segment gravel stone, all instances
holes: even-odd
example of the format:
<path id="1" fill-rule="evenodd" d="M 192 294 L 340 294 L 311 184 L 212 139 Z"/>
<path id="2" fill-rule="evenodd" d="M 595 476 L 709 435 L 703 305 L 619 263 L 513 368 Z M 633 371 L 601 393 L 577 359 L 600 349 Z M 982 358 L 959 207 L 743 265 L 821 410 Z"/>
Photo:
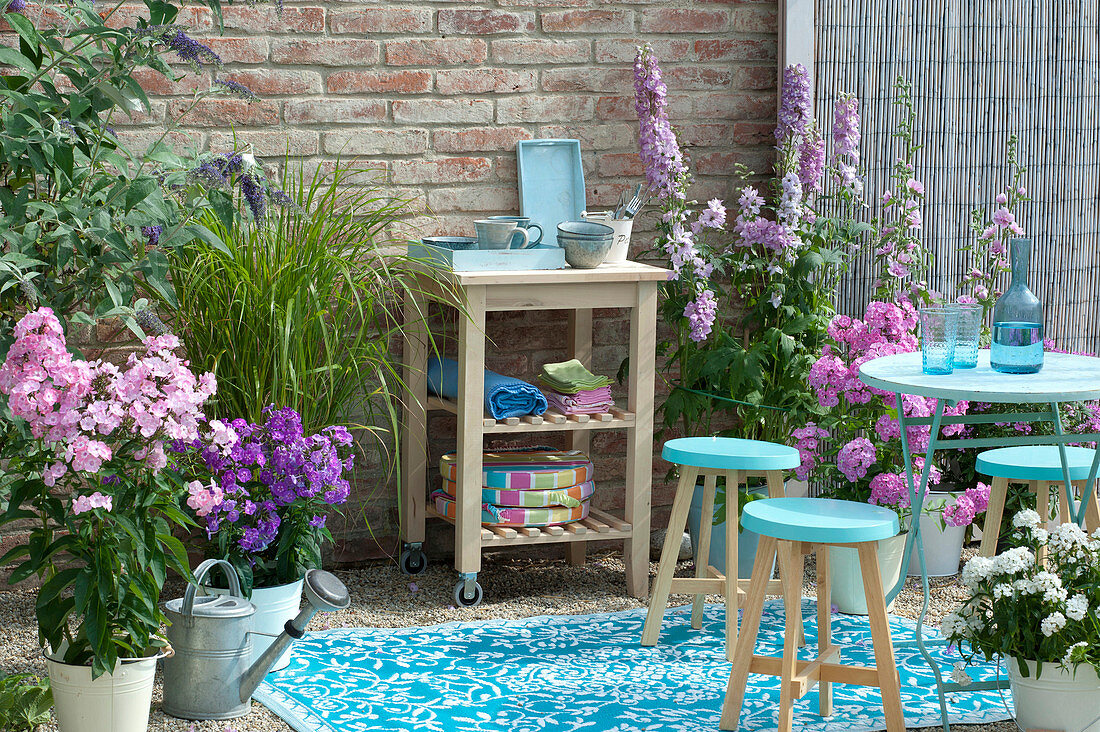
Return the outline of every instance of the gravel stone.
<path id="1" fill-rule="evenodd" d="M 437 562 L 416 578 L 405 577 L 393 562 L 336 573 L 352 593 L 352 606 L 347 610 L 315 617 L 311 630 L 339 627 L 408 627 L 469 620 L 527 617 L 550 614 L 585 614 L 643 607 L 643 602 L 625 595 L 624 567 L 619 552 L 592 553 L 585 567 L 567 567 L 559 560 L 530 558 L 520 553 L 487 554 L 479 577 L 486 599 L 478 608 L 462 609 L 452 606 L 451 594 L 457 577 L 452 569 Z M 34 615 L 34 588 L 0 589 L 0 619 L 6 638 L 0 649 L 0 673 L 27 672 L 43 675 L 47 672 L 38 646 Z M 153 732 L 287 732 L 292 729 L 256 702 L 248 716 L 227 722 L 192 722 L 166 717 L 160 710 L 161 687 L 158 675 L 149 729 Z M 962 601 L 965 592 L 953 578 L 932 581 L 932 602 L 927 623 L 937 625 L 941 617 Z M 916 618 L 921 604 L 920 579 L 909 579 L 895 606 L 895 614 Z M 1015 724 L 1009 721 L 991 725 L 952 725 L 957 732 L 1016 732 Z M 813 558 L 807 560 L 805 595 L 813 597 Z M 164 600 L 181 596 L 183 587 L 178 584 L 165 588 Z M 688 596 L 673 596 L 670 606 L 688 604 Z M 686 575 L 692 570 L 690 561 L 681 564 L 679 574 Z M 651 579 L 657 573 L 656 561 L 649 566 Z M 707 601 L 722 602 L 716 595 Z M 43 729 L 56 732 L 52 724 Z"/>

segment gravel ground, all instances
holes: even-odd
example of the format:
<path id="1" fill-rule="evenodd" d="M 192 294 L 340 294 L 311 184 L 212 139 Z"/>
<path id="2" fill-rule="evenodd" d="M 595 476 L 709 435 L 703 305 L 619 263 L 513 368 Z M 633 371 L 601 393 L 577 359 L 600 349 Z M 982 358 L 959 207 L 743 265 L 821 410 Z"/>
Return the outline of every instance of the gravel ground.
<path id="1" fill-rule="evenodd" d="M 516 618 L 549 614 L 581 614 L 639 608 L 643 603 L 625 595 L 623 566 L 619 553 L 594 553 L 584 568 L 568 568 L 560 560 L 532 559 L 517 554 L 487 555 L 479 579 L 485 591 L 485 602 L 475 609 L 455 609 L 450 598 L 456 577 L 452 569 L 437 562 L 412 583 L 392 564 L 381 564 L 367 568 L 337 573 L 352 593 L 352 606 L 347 610 L 316 618 L 311 628 L 351 626 L 378 627 L 404 627 L 481 619 Z M 36 642 L 33 589 L 0 592 L 0 621 L 7 637 L 0 652 L 0 672 L 19 672 L 46 673 Z M 226 732 L 226 722 L 191 723 L 164 716 L 159 709 L 160 686 L 158 680 L 149 730 L 161 732 Z M 229 728 L 241 732 L 291 732 L 289 727 L 256 702 L 248 716 L 232 722 Z M 934 623 L 962 600 L 964 591 L 953 579 L 933 581 L 933 601 L 929 622 Z M 921 606 L 920 581 L 910 580 L 893 609 L 896 614 L 915 618 Z M 958 725 L 951 728 L 960 732 L 1014 732 L 1018 729 L 1012 721 L 990 725 Z M 813 597 L 812 560 L 808 561 L 805 594 Z M 165 598 L 180 596 L 181 587 L 167 588 Z M 686 597 L 674 597 L 670 605 L 683 605 L 690 600 Z M 651 576 L 656 574 L 657 564 L 651 564 Z M 720 596 L 709 599 L 720 603 Z"/>

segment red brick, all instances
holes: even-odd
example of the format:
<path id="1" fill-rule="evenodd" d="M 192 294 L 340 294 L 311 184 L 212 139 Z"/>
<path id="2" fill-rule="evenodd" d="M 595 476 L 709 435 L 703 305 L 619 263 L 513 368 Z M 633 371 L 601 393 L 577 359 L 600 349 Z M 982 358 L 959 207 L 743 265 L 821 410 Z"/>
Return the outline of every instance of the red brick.
<path id="1" fill-rule="evenodd" d="M 737 163 L 745 164 L 752 171 L 766 170 L 771 161 L 771 153 L 755 150 L 748 151 L 712 152 L 698 155 L 693 158 L 694 170 L 701 175 L 711 175 L 728 176 L 732 174 Z"/>
<path id="2" fill-rule="evenodd" d="M 590 0 L 506 0 L 507 5 L 522 7 L 534 7 L 539 8 L 550 7 L 554 8 L 573 7 L 582 7 L 590 4 Z"/>
<path id="3" fill-rule="evenodd" d="M 497 101 L 496 121 L 502 124 L 532 122 L 560 122 L 592 119 L 595 109 L 595 102 L 591 97 L 583 96 L 525 96 L 503 98 Z"/>
<path id="4" fill-rule="evenodd" d="M 749 146 L 769 145 L 774 144 L 774 135 L 775 123 L 738 122 L 733 126 L 733 141 L 737 144 Z"/>
<path id="5" fill-rule="evenodd" d="M 148 111 L 143 108 L 133 112 L 128 115 L 123 115 L 120 111 L 115 118 L 115 126 L 140 126 L 152 124 L 164 124 L 166 119 L 167 103 L 163 101 L 154 100 L 150 100 L 150 107 Z"/>
<path id="6" fill-rule="evenodd" d="M 171 147 L 182 156 L 192 153 L 196 153 L 204 147 L 204 135 L 200 132 L 193 133 L 176 130 L 170 131 L 165 135 L 163 129 L 155 127 L 146 128 L 117 129 L 117 137 L 122 144 L 133 151 L 139 153 L 144 153 L 149 150 L 152 145 L 161 142 Z"/>
<path id="7" fill-rule="evenodd" d="M 330 74 L 327 79 L 327 88 L 330 93 L 344 94 L 361 93 L 391 93 L 410 94 L 430 91 L 432 83 L 431 72 L 422 71 L 404 70 L 400 71 L 341 71 Z"/>
<path id="8" fill-rule="evenodd" d="M 461 34 L 468 35 L 484 35 L 500 33 L 518 33 L 531 32 L 535 31 L 534 13 L 530 12 L 517 13 L 486 9 L 441 9 L 438 13 L 437 23 L 440 34 L 445 35 Z"/>
<path id="9" fill-rule="evenodd" d="M 480 68 L 476 69 L 442 70 L 436 73 L 436 91 L 443 95 L 460 94 L 511 93 L 533 91 L 537 84 L 537 72 L 533 70 L 517 70 L 497 68 Z"/>
<path id="10" fill-rule="evenodd" d="M 229 125 L 249 127 L 268 126 L 278 124 L 279 120 L 278 104 L 270 101 L 259 101 L 251 103 L 239 99 L 215 98 L 208 98 L 195 102 L 188 100 L 179 100 L 172 102 L 170 114 L 183 125 L 197 127 L 217 127 L 224 128 Z"/>
<path id="11" fill-rule="evenodd" d="M 507 64 L 579 63 L 588 61 L 590 57 L 590 42 L 586 40 L 511 39 L 492 41 L 492 55 L 495 62 Z"/>
<path id="12" fill-rule="evenodd" d="M 358 100 L 314 99 L 312 100 L 289 100 L 285 103 L 283 118 L 287 124 L 358 124 L 384 121 L 386 113 L 386 103 L 380 100 Z"/>
<path id="13" fill-rule="evenodd" d="M 629 33 L 634 31 L 634 18 L 633 13 L 621 10 L 586 9 L 582 10 L 548 11 L 541 14 L 542 30 L 546 32 L 584 33 L 590 34 L 605 33 Z"/>
<path id="14" fill-rule="evenodd" d="M 586 203 L 590 210 L 609 209 L 617 204 L 621 194 L 625 189 L 632 193 L 636 185 L 632 183 L 616 181 L 601 181 L 586 187 Z M 640 228 L 636 220 L 632 233 L 632 241 L 638 238 Z"/>
<path id="15" fill-rule="evenodd" d="M 217 152 L 234 148 L 234 135 L 236 135 L 236 146 L 249 145 L 257 156 L 281 158 L 289 154 L 292 158 L 318 154 L 318 132 L 301 130 L 251 131 L 246 130 L 233 133 L 211 133 L 210 150 Z"/>
<path id="16" fill-rule="evenodd" d="M 411 65 L 457 65 L 478 64 L 484 62 L 488 56 L 486 42 L 480 39 L 440 38 L 432 39 L 411 39 L 386 41 L 385 52 L 387 64 L 400 66 Z"/>
<path id="17" fill-rule="evenodd" d="M 693 146 L 710 147 L 719 146 L 727 143 L 733 134 L 733 125 L 726 123 L 703 123 L 695 124 L 680 125 L 677 131 L 680 140 L 687 145 Z M 769 139 L 768 144 L 774 144 Z"/>
<path id="18" fill-rule="evenodd" d="M 259 64 L 267 61 L 269 50 L 269 44 L 265 38 L 255 37 L 227 37 L 213 36 L 202 38 L 201 42 L 207 45 L 222 58 L 223 62 L 230 63 Z"/>
<path id="19" fill-rule="evenodd" d="M 637 120 L 634 96 L 605 96 L 598 98 L 596 105 L 596 118 L 603 120 Z M 673 120 L 687 117 L 691 110 L 691 101 L 685 97 L 677 95 L 668 97 L 668 111 L 670 116 Z"/>
<path id="20" fill-rule="evenodd" d="M 324 31 L 325 10 L 320 7 L 285 7 L 281 15 L 277 14 L 273 5 L 226 5 L 222 8 L 224 24 L 227 29 L 243 30 L 255 33 L 269 33 L 282 34 L 290 32 L 313 33 L 320 33 Z"/>
<path id="21" fill-rule="evenodd" d="M 695 42 L 695 51 L 699 62 L 718 61 L 746 61 L 775 59 L 777 55 L 777 44 L 775 40 L 769 39 L 700 39 Z"/>
<path id="22" fill-rule="evenodd" d="M 733 9 L 732 16 L 731 29 L 736 32 L 769 34 L 773 35 L 778 32 L 778 17 L 775 5 L 769 5 L 747 6 L 741 6 Z"/>
<path id="23" fill-rule="evenodd" d="M 514 149 L 517 141 L 532 138 L 532 133 L 520 127 L 508 127 L 495 126 L 491 127 L 469 127 L 461 129 L 437 129 L 432 132 L 432 147 L 435 151 L 445 153 L 455 153 L 510 150 Z"/>
<path id="24" fill-rule="evenodd" d="M 510 154 L 506 156 L 495 157 L 494 162 L 497 180 L 516 182 L 518 179 L 517 163 L 515 154 Z"/>
<path id="25" fill-rule="evenodd" d="M 734 82 L 735 88 L 742 90 L 761 91 L 774 90 L 777 84 L 777 69 L 773 66 L 741 66 L 735 69 Z"/>
<path id="26" fill-rule="evenodd" d="M 317 72 L 309 71 L 287 70 L 256 69 L 236 71 L 225 77 L 242 84 L 258 95 L 294 95 L 316 93 L 321 92 L 321 77 Z"/>
<path id="27" fill-rule="evenodd" d="M 185 74 L 179 80 L 173 81 L 158 71 L 146 68 L 138 68 L 131 74 L 148 95 L 189 95 L 201 89 L 207 88 L 207 82 L 192 74 Z"/>
<path id="28" fill-rule="evenodd" d="M 565 139 L 579 139 L 583 150 L 603 150 L 635 147 L 637 136 L 637 125 L 626 123 L 589 123 L 581 125 L 543 125 L 538 130 L 538 136 L 544 138 Z"/>
<path id="29" fill-rule="evenodd" d="M 428 209 L 434 212 L 472 211 L 475 212 L 501 212 L 519 210 L 518 189 L 514 186 L 490 186 L 478 185 L 473 187 L 459 188 L 442 188 L 430 189 L 427 194 Z"/>
<path id="30" fill-rule="evenodd" d="M 428 132 L 422 129 L 365 129 L 350 131 L 325 132 L 324 149 L 327 154 L 373 155 L 412 155 L 427 152 Z"/>
<path id="31" fill-rule="evenodd" d="M 734 77 L 734 73 L 728 69 L 691 65 L 689 66 L 677 66 L 668 68 L 663 71 L 663 77 L 670 90 L 699 90 L 703 91 L 724 90 L 728 89 Z M 768 68 L 773 84 L 776 76 L 776 68 Z M 745 69 L 738 69 L 739 73 Z"/>
<path id="32" fill-rule="evenodd" d="M 392 173 L 393 183 L 400 184 L 434 183 L 441 184 L 470 183 L 483 181 L 491 177 L 491 165 L 488 159 L 481 157 L 459 157 L 430 160 L 402 160 L 394 162 Z"/>
<path id="33" fill-rule="evenodd" d="M 493 120 L 493 102 L 486 100 L 464 99 L 413 99 L 411 100 L 397 100 L 392 103 L 393 118 L 395 122 L 404 123 L 440 122 L 445 123 L 487 123 Z"/>
<path id="34" fill-rule="evenodd" d="M 638 153 L 613 153 L 598 156 L 597 165 L 600 176 L 606 178 L 615 178 L 639 176 L 644 174 L 644 168 Z"/>
<path id="35" fill-rule="evenodd" d="M 190 33 L 201 33 L 214 28 L 213 15 L 209 8 L 197 6 L 180 7 L 175 23 L 188 27 Z M 116 29 L 136 26 L 138 19 L 150 20 L 150 14 L 148 8 L 143 4 L 125 5 L 118 8 L 110 17 L 106 18 L 104 24 L 108 27 Z M 53 18 L 46 18 L 44 22 L 38 22 L 39 27 L 51 25 Z M 37 14 L 24 13 L 29 17 L 37 18 Z M 57 20 L 62 19 L 57 15 Z M 103 12 L 101 17 L 107 13 Z"/>
<path id="36" fill-rule="evenodd" d="M 380 43 L 370 40 L 346 39 L 294 40 L 276 41 L 272 49 L 271 58 L 274 63 L 299 65 L 346 66 L 372 65 L 380 60 Z"/>
<path id="37" fill-rule="evenodd" d="M 713 33 L 726 31 L 730 21 L 730 12 L 725 10 L 709 10 L 678 8 L 663 8 L 659 9 L 649 9 L 642 11 L 640 30 L 646 33 Z"/>
<path id="38" fill-rule="evenodd" d="M 602 68 L 553 68 L 542 71 L 542 87 L 544 91 L 585 91 L 610 92 L 630 89 L 633 82 L 633 74 L 631 69 L 621 68 L 610 69 Z"/>
<path id="39" fill-rule="evenodd" d="M 633 63 L 637 53 L 638 41 L 634 39 L 600 39 L 595 42 L 595 58 L 598 63 Z M 648 41 L 656 58 L 662 61 L 682 62 L 689 59 L 689 55 L 692 47 L 689 41 L 674 39 L 653 39 Z"/>
<path id="40" fill-rule="evenodd" d="M 329 25 L 332 33 L 361 33 L 365 34 L 386 33 L 421 33 L 430 31 L 432 27 L 432 12 L 426 9 L 370 7 L 330 14 Z"/>
<path id="41" fill-rule="evenodd" d="M 770 120 L 775 120 L 777 100 L 773 92 L 764 94 L 735 94 L 707 95 L 694 100 L 693 111 L 697 118 L 706 118 Z"/>

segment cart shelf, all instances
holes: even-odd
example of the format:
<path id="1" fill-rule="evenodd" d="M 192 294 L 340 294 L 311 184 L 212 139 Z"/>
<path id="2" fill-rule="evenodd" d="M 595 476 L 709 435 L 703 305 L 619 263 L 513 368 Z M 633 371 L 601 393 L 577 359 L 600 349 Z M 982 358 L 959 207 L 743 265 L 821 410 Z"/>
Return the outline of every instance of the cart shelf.
<path id="1" fill-rule="evenodd" d="M 482 527 L 480 532 L 482 546 L 495 546 L 582 541 L 622 539 L 630 538 L 632 534 L 632 526 L 619 518 L 598 509 L 592 508 L 588 517 L 577 522 L 558 526 L 536 527 Z M 453 525 L 454 520 L 441 514 L 430 505 L 425 509 L 428 517 L 441 519 Z"/>
<path id="2" fill-rule="evenodd" d="M 635 413 L 613 407 L 609 412 L 596 414 L 566 415 L 550 409 L 541 416 L 529 415 L 518 417 L 510 417 L 497 420 L 486 414 L 482 420 L 483 433 L 507 433 L 574 430 L 607 429 L 623 429 L 633 427 L 635 422 Z M 429 410 L 445 411 L 457 415 L 458 409 L 456 402 L 436 397 L 428 397 L 427 406 Z"/>

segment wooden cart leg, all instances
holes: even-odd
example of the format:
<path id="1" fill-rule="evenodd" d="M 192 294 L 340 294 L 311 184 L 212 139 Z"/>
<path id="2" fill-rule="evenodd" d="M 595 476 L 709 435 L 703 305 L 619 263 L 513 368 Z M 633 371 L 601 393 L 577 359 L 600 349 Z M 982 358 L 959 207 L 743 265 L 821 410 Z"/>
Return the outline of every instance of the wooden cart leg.
<path id="1" fill-rule="evenodd" d="M 405 386 L 401 443 L 401 486 L 399 508 L 400 532 L 402 540 L 409 542 L 423 542 L 425 537 L 425 517 L 427 474 L 427 383 L 426 372 L 428 355 L 427 306 L 414 292 L 407 292 L 404 304 L 404 380 Z"/>
<path id="2" fill-rule="evenodd" d="M 700 521 L 699 544 L 695 552 L 695 578 L 705 578 L 709 576 L 709 561 L 712 535 L 713 531 L 713 518 L 717 476 L 713 473 L 705 475 L 703 501 Z M 700 629 L 706 593 L 697 593 L 693 598 L 691 617 L 691 625 L 693 629 Z"/>
<path id="3" fill-rule="evenodd" d="M 652 646 L 657 644 L 677 563 L 677 559 L 694 487 L 698 474 L 698 469 L 691 466 L 681 466 L 681 474 L 673 505 L 657 575 L 650 598 L 650 602 L 643 630 L 641 643 L 645 646 Z"/>
<path id="4" fill-rule="evenodd" d="M 591 309 L 568 310 L 568 354 L 579 361 L 589 369 L 592 364 L 592 328 L 593 318 Z M 571 566 L 583 566 L 585 562 L 587 541 L 573 541 L 566 543 L 566 563 Z M 590 454 L 590 432 L 586 430 L 574 430 L 567 433 L 569 448 Z"/>
<path id="5" fill-rule="evenodd" d="M 858 546 L 859 563 L 864 584 L 866 601 L 880 689 L 888 732 L 905 732 L 905 722 L 900 699 L 900 681 L 893 650 L 887 611 L 875 543 L 864 542 Z"/>
<path id="6" fill-rule="evenodd" d="M 485 287 L 466 287 L 467 317 L 459 317 L 458 370 L 459 388 L 457 426 L 457 470 L 455 536 L 455 568 L 460 574 L 477 573 L 481 568 L 481 496 L 483 461 L 484 378 L 485 358 Z"/>
<path id="7" fill-rule="evenodd" d="M 624 542 L 627 591 L 629 595 L 645 599 L 648 589 L 649 548 L 651 513 L 651 489 L 653 465 L 653 412 L 655 365 L 657 282 L 638 282 L 637 287 L 637 301 L 630 314 L 630 344 L 629 348 L 628 409 L 635 414 L 634 425 L 626 430 L 628 442 L 626 473 L 625 520 L 632 526 L 631 537 Z"/>
<path id="8" fill-rule="evenodd" d="M 1008 482 L 1007 478 L 994 477 L 991 484 L 991 492 L 982 529 L 982 539 L 979 551 L 979 556 L 991 557 L 995 554 L 998 541 L 1003 510 L 1006 498 Z"/>
<path id="9" fill-rule="evenodd" d="M 766 592 L 777 550 L 777 540 L 768 536 L 762 536 L 759 542 L 743 617 L 743 622 L 725 695 L 719 726 L 720 730 L 736 730 L 738 725 L 762 614 Z"/>
<path id="10" fill-rule="evenodd" d="M 817 594 L 818 642 L 818 657 L 823 656 L 828 650 L 831 644 L 831 592 L 829 566 L 829 546 L 819 545 L 816 552 Z M 831 681 L 818 681 L 819 701 L 819 714 L 824 718 L 832 715 L 832 696 Z"/>

